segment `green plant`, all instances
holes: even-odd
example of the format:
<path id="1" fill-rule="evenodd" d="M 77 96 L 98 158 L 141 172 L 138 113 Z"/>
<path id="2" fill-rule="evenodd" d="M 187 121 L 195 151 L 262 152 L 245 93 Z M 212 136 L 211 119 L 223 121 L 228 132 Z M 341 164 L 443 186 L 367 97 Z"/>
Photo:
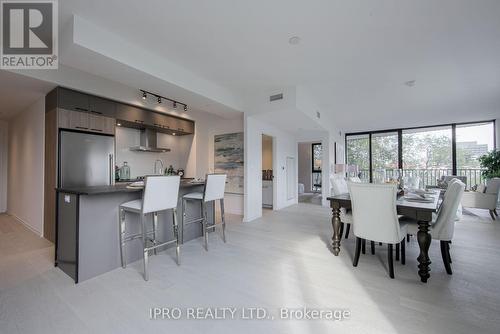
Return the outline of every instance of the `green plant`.
<path id="1" fill-rule="evenodd" d="M 480 157 L 479 160 L 481 166 L 484 170 L 482 172 L 482 176 L 486 179 L 490 179 L 496 177 L 500 177 L 500 150 L 495 150 L 497 151 L 492 151 L 487 154 Z"/>

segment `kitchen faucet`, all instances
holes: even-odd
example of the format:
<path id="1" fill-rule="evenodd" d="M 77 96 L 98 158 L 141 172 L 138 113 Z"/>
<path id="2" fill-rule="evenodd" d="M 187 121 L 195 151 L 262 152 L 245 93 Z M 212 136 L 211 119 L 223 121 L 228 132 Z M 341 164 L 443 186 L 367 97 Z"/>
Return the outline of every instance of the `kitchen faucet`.
<path id="1" fill-rule="evenodd" d="M 162 160 L 161 159 L 157 159 L 154 164 L 154 173 L 159 175 L 163 175 L 164 173 L 164 164 Z M 159 162 L 161 166 L 159 170 L 157 170 L 157 163 Z"/>

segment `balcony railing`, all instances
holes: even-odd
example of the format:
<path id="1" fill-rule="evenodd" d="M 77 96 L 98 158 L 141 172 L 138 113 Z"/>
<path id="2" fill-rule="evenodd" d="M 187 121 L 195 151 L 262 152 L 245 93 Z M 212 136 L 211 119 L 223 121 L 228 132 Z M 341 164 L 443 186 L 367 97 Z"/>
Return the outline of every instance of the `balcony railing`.
<path id="1" fill-rule="evenodd" d="M 428 186 L 437 186 L 437 180 L 444 176 L 448 176 L 453 175 L 451 167 L 450 169 L 403 169 L 403 176 L 413 177 L 420 176 L 420 186 L 424 188 Z M 470 189 L 472 186 L 480 184 L 484 182 L 484 178 L 482 176 L 482 169 L 457 169 L 457 176 L 467 176 L 467 189 Z M 370 177 L 369 170 L 363 169 L 365 170 L 360 170 L 360 178 L 365 181 L 369 181 Z M 386 169 L 386 178 L 392 178 L 398 174 L 398 169 Z"/>

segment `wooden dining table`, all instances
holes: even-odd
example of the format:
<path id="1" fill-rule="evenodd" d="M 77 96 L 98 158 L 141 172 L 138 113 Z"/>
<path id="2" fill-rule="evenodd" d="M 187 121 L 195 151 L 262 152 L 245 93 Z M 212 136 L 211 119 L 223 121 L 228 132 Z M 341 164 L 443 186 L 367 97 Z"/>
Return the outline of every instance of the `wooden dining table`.
<path id="1" fill-rule="evenodd" d="M 417 239 L 420 249 L 420 253 L 417 259 L 419 269 L 418 274 L 422 282 L 426 283 L 430 276 L 430 266 L 431 262 L 429 257 L 428 252 L 432 239 L 429 230 L 432 220 L 432 214 L 437 212 L 440 202 L 440 196 L 439 191 L 434 191 L 433 202 L 424 202 L 408 201 L 402 196 L 398 197 L 396 204 L 397 206 L 397 213 L 413 219 L 417 221 L 418 227 Z M 349 193 L 326 198 L 330 203 L 332 210 L 332 219 L 331 219 L 333 230 L 332 245 L 333 255 L 338 256 L 340 252 L 341 240 L 340 231 L 341 229 L 340 208 L 351 209 L 351 201 Z"/>

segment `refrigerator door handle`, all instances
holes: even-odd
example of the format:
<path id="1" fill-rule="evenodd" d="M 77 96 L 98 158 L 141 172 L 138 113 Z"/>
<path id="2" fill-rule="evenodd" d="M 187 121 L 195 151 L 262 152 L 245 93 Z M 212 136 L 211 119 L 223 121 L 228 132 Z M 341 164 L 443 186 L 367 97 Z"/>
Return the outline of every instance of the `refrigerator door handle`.
<path id="1" fill-rule="evenodd" d="M 113 158 L 113 154 L 109 154 L 109 185 L 114 185 L 114 167 Z"/>

